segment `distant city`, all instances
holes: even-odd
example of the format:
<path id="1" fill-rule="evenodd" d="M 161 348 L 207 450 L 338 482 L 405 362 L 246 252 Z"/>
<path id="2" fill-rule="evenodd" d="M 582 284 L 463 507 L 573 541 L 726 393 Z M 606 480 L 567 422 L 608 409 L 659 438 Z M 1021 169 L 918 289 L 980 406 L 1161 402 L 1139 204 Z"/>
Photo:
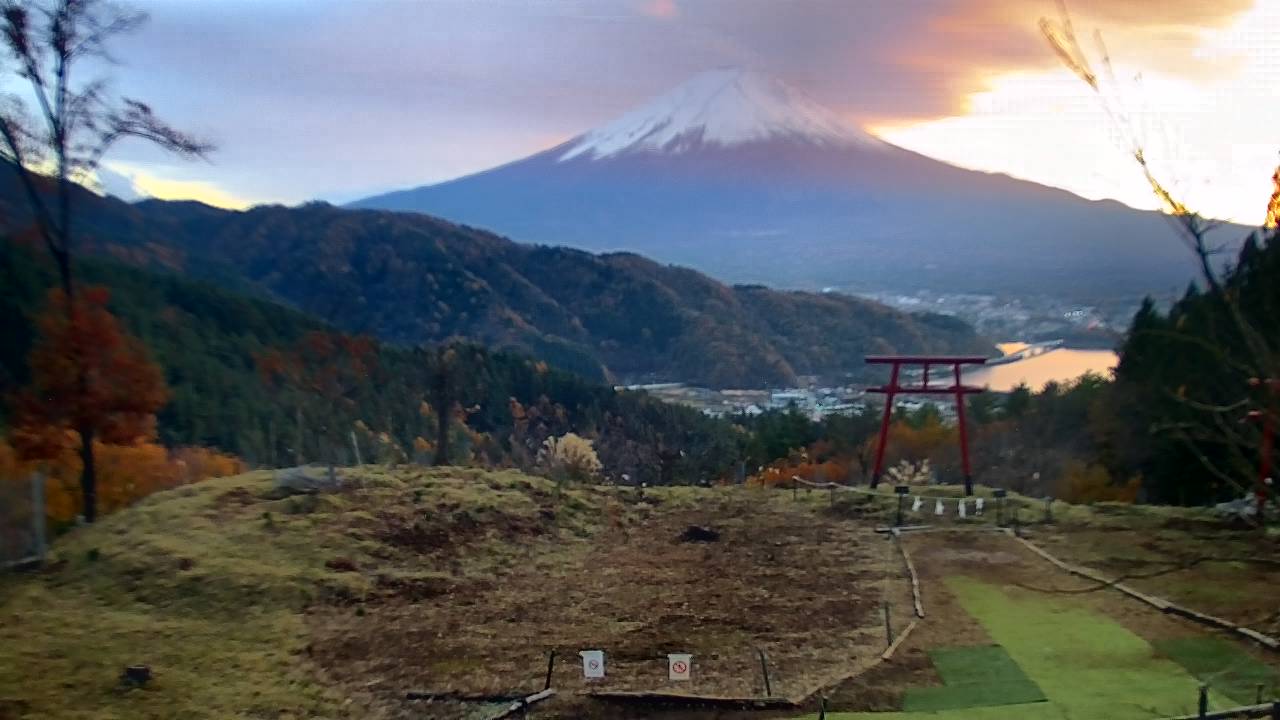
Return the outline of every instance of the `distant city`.
<path id="1" fill-rule="evenodd" d="M 957 317 L 975 326 L 985 336 L 996 342 L 1010 340 L 1043 344 L 1046 350 L 1065 348 L 1110 350 L 1118 344 L 1140 302 L 1132 298 L 1086 305 L 1052 297 L 1006 297 L 984 294 L 946 293 L 921 290 L 913 293 L 861 292 L 856 294 L 908 312 L 930 312 Z M 865 384 L 837 384 L 817 376 L 801 376 L 798 387 L 763 389 L 714 389 L 677 382 L 625 385 L 618 388 L 645 392 L 664 401 L 690 406 L 712 417 L 761 414 L 767 411 L 794 409 L 816 421 L 835 414 L 854 414 L 883 407 L 883 396 L 868 396 Z M 953 422 L 956 416 L 954 401 L 947 396 L 897 398 L 895 408 L 912 412 L 931 405 L 945 422 Z M 824 292 L 849 292 L 844 289 L 824 288 Z M 1003 346 L 1008 353 L 1022 345 Z"/>
<path id="2" fill-rule="evenodd" d="M 982 334 L 998 342 L 1014 340 L 1034 342 L 1052 339 L 1064 339 L 1066 347 L 1110 349 L 1114 347 L 1140 305 L 1140 298 L 1128 297 L 1085 304 L 1048 296 L 1001 296 L 988 294 L 948 293 L 921 290 L 910 293 L 886 291 L 868 291 L 856 292 L 843 288 L 824 288 L 828 292 L 835 291 L 856 294 L 907 312 L 932 312 L 956 317 L 972 325 Z"/>
<path id="3" fill-rule="evenodd" d="M 645 392 L 664 401 L 692 407 L 712 417 L 744 415 L 753 416 L 772 410 L 794 409 L 817 422 L 828 416 L 858 414 L 870 408 L 883 407 L 883 396 L 869 396 L 864 387 L 851 385 L 830 387 L 820 386 L 818 377 L 801 376 L 802 387 L 757 390 L 749 389 L 731 389 L 717 390 L 680 383 L 668 383 L 621 386 L 620 389 Z M 895 401 L 895 407 L 901 410 L 916 411 L 928 406 L 934 406 L 945 423 L 955 418 L 955 403 L 949 399 L 915 398 L 900 398 Z"/>

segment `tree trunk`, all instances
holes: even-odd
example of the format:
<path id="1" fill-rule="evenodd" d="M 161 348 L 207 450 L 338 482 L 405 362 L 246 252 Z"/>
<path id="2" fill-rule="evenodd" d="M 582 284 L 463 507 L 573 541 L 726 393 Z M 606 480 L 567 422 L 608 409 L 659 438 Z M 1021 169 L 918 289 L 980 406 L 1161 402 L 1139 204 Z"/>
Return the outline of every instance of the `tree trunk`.
<path id="1" fill-rule="evenodd" d="M 449 365 L 449 361 L 445 350 L 441 349 L 436 359 L 436 363 L 433 393 L 433 402 L 437 420 L 437 437 L 435 458 L 433 464 L 437 466 L 450 465 L 449 433 L 453 401 L 450 374 L 452 369 Z"/>
<path id="2" fill-rule="evenodd" d="M 438 398 L 436 413 L 437 417 L 437 439 L 434 465 L 441 466 L 450 464 L 449 447 L 450 412 L 446 398 Z"/>
<path id="3" fill-rule="evenodd" d="M 300 404 L 296 407 L 296 436 L 294 450 L 294 458 L 295 466 L 301 466 L 303 463 L 303 456 L 302 445 L 304 440 L 303 417 L 302 408 Z"/>
<path id="4" fill-rule="evenodd" d="M 82 470 L 81 477 L 83 516 L 86 523 L 93 523 L 96 519 L 97 512 L 95 456 L 93 442 L 94 434 L 92 426 L 85 425 L 80 428 Z"/>

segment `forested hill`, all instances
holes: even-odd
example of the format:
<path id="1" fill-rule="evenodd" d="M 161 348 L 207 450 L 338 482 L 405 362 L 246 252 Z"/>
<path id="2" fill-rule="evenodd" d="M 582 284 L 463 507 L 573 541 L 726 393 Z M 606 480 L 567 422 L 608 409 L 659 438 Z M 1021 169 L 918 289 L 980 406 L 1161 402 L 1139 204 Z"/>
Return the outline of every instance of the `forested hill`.
<path id="1" fill-rule="evenodd" d="M 836 376 L 861 372 L 865 354 L 896 352 L 994 352 L 968 325 L 944 316 L 903 313 L 872 302 L 845 296 L 727 286 L 695 271 L 659 264 L 632 254 L 595 254 L 562 248 L 520 244 L 493 234 L 424 215 L 342 209 L 318 202 L 294 208 L 266 206 L 239 213 L 188 202 L 149 201 L 133 205 L 85 193 L 80 200 L 79 228 L 87 248 L 128 262 L 177 271 L 277 299 L 343 329 L 402 343 L 436 342 L 457 337 L 527 353 L 589 377 L 613 381 L 678 380 L 714 386 L 752 387 L 789 385 L 801 374 Z M 10 177 L 0 178 L 0 218 L 9 218 L 10 231 L 21 232 L 25 210 Z"/>
<path id="2" fill-rule="evenodd" d="M 256 359 L 269 352 L 312 347 L 305 341 L 314 333 L 331 333 L 322 322 L 269 301 L 241 297 L 206 283 L 146 271 L 109 261 L 91 260 L 79 263 L 81 282 L 110 288 L 110 306 L 129 331 L 141 339 L 164 372 L 170 398 L 158 415 L 159 436 L 166 445 L 207 445 L 237 454 L 253 464 L 274 465 L 321 460 L 335 451 L 343 462 L 351 461 L 347 430 L 357 427 L 368 461 L 411 457 L 430 462 L 437 425 L 427 405 L 431 400 L 429 354 L 397 346 L 375 343 L 367 363 L 371 370 L 342 403 L 329 403 L 263 382 Z M 468 411 L 455 422 L 452 458 L 462 464 L 533 466 L 544 440 L 573 431 L 593 441 L 605 475 L 617 479 L 623 474 L 648 484 L 697 481 L 726 476 L 740 454 L 741 435 L 729 423 L 637 393 L 619 392 L 523 356 L 456 345 L 466 359 L 455 382 L 455 401 Z M 56 277 L 45 253 L 0 237 L 0 360 L 0 437 L 4 437 L 6 401 L 28 381 L 26 358 L 34 338 L 33 321 Z M 324 433 L 321 427 L 341 428 L 340 440 Z"/>

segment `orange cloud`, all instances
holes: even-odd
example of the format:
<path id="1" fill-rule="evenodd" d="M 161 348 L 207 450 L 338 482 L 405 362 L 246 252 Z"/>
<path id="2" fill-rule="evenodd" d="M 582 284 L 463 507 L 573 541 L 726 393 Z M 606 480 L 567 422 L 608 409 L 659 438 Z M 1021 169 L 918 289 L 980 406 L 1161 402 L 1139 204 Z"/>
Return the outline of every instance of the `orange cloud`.
<path id="1" fill-rule="evenodd" d="M 1103 27 L 1116 73 L 1099 97 L 1047 52 L 1043 61 L 972 76 L 973 89 L 961 93 L 955 110 L 930 120 L 909 119 L 874 123 L 873 131 L 892 142 L 964 166 L 1009 174 L 1064 188 L 1090 198 L 1115 198 L 1137 207 L 1159 207 L 1146 182 L 1128 154 L 1136 139 L 1158 178 L 1181 200 L 1204 214 L 1253 224 L 1262 220 L 1278 145 L 1274 128 L 1280 127 L 1280 66 L 1268 40 L 1280 31 L 1280 0 L 1253 0 L 1252 7 L 1229 18 L 1200 27 L 1165 25 Z M 1091 41 L 1094 21 L 1074 15 L 1075 32 L 1092 61 L 1101 57 Z M 1189 38 L 1185 48 L 1148 44 L 1171 33 Z M 925 57 L 940 61 L 946 52 Z M 1167 17 L 1149 21 L 1171 22 Z"/>
<path id="2" fill-rule="evenodd" d="M 679 8 L 675 0 L 649 0 L 641 6 L 641 12 L 645 15 L 659 19 L 668 20 L 675 18 L 679 15 Z"/>

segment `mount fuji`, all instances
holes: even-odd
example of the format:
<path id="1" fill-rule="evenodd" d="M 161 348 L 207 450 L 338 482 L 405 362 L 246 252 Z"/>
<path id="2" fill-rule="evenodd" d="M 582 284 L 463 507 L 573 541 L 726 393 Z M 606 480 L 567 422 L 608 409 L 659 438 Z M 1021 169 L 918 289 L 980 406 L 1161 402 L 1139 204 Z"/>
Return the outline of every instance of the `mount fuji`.
<path id="1" fill-rule="evenodd" d="M 932 289 L 942 291 L 1050 294 L 1066 297 L 1115 297 L 1165 291 L 1188 282 L 1191 264 L 1164 217 L 1109 201 L 1089 201 L 1067 192 L 1005 176 L 958 168 L 890 144 L 852 126 L 798 90 L 763 74 L 735 69 L 705 72 L 609 123 L 530 157 L 451 181 L 370 197 L 352 204 L 357 207 L 422 212 L 492 229 L 523 241 L 601 251 L 634 251 L 665 262 L 687 265 L 729 281 L 807 288 L 830 286 L 872 290 Z"/>

